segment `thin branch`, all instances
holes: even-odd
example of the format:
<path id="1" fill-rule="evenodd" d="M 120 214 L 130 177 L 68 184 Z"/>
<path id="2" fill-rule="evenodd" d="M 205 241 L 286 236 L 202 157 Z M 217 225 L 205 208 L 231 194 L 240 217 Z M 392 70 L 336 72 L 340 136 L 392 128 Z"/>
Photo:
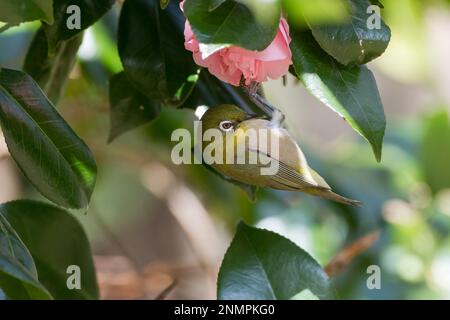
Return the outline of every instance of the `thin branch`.
<path id="1" fill-rule="evenodd" d="M 367 235 L 357 240 L 349 245 L 345 247 L 337 253 L 333 259 L 326 265 L 325 270 L 329 277 L 333 277 L 336 276 L 343 271 L 346 266 L 351 263 L 354 258 L 362 253 L 368 249 L 375 242 L 379 239 L 380 235 L 380 231 L 378 230 Z"/>
<path id="2" fill-rule="evenodd" d="M 12 25 L 8 23 L 6 24 L 1 27 L 0 28 L 0 33 L 1 33 L 7 30 L 11 27 L 12 27 Z"/>
<path id="3" fill-rule="evenodd" d="M 169 286 L 165 288 L 162 292 L 157 295 L 154 300 L 164 300 L 173 290 L 177 285 L 178 283 L 177 279 L 174 279 Z"/>

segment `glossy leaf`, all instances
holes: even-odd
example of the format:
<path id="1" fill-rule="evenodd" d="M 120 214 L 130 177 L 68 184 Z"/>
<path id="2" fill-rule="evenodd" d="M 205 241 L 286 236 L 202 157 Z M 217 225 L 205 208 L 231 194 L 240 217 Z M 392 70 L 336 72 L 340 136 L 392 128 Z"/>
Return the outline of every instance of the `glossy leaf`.
<path id="1" fill-rule="evenodd" d="M 94 265 L 89 243 L 85 233 L 78 221 L 68 212 L 48 204 L 26 200 L 21 200 L 4 204 L 1 208 L 3 214 L 28 248 L 35 262 L 40 282 L 45 286 L 55 299 L 98 299 L 98 290 Z M 67 281 L 71 274 L 67 272 L 68 267 L 74 265 L 80 267 L 80 289 L 74 290 L 67 289 Z"/>
<path id="2" fill-rule="evenodd" d="M 280 20 L 281 8 L 280 0 L 267 0 L 263 1 L 259 0 L 235 0 L 235 1 L 244 5 L 249 8 L 256 20 L 259 24 L 263 25 L 279 27 L 275 25 Z"/>
<path id="3" fill-rule="evenodd" d="M 209 11 L 212 11 L 216 9 L 223 3 L 227 0 L 211 0 L 210 3 L 209 7 Z"/>
<path id="4" fill-rule="evenodd" d="M 2 0 L 0 3 L 0 21 L 8 23 L 12 25 L 16 25 L 24 22 L 36 20 L 42 20 L 50 24 L 53 23 L 53 0 Z"/>
<path id="5" fill-rule="evenodd" d="M 54 7 L 54 14 L 55 20 L 53 24 L 44 23 L 37 32 L 28 50 L 24 65 L 24 70 L 36 80 L 51 101 L 56 104 L 60 97 L 64 88 L 69 74 L 75 61 L 77 53 L 82 41 L 82 34 L 83 30 L 89 27 L 111 8 L 115 0 L 99 0 L 95 1 L 91 0 L 55 0 Z M 79 12 L 80 28 L 69 28 L 67 25 L 70 20 L 72 23 Z"/>
<path id="6" fill-rule="evenodd" d="M 293 35 L 291 45 L 295 74 L 312 94 L 322 102 L 345 119 L 352 127 L 356 131 L 364 137 L 371 145 L 377 160 L 381 161 L 382 145 L 386 123 L 383 107 L 374 76 L 369 69 L 364 66 L 345 67 L 341 65 L 323 51 L 315 41 L 310 32 L 301 32 Z"/>
<path id="7" fill-rule="evenodd" d="M 380 8 L 384 8 L 384 7 L 383 3 L 379 0 L 369 0 L 371 4 L 379 6 Z"/>
<path id="8" fill-rule="evenodd" d="M 257 20 L 254 15 L 246 5 L 236 1 L 228 0 L 221 3 L 211 0 L 186 0 L 184 4 L 184 12 L 189 22 L 196 37 L 200 43 L 206 44 L 233 45 L 252 50 L 262 50 L 268 46 L 274 38 L 278 29 L 280 17 L 280 5 L 274 6 L 272 2 L 260 2 L 259 6 L 269 9 L 272 13 L 269 21 L 262 22 L 261 19 Z"/>
<path id="9" fill-rule="evenodd" d="M 241 222 L 238 227 L 234 238 L 226 253 L 220 269 L 218 280 L 218 299 L 228 300 L 232 299 L 239 300 L 243 299 L 260 300 L 289 299 L 305 290 L 309 290 L 313 295 L 319 298 L 329 298 L 333 297 L 327 275 L 318 263 L 306 252 L 287 239 L 273 232 L 248 226 Z"/>
<path id="10" fill-rule="evenodd" d="M 386 49 L 390 41 L 391 33 L 389 28 L 380 17 L 380 28 L 369 28 L 369 25 L 373 26 L 374 12 L 367 10 L 371 4 L 368 0 L 348 0 L 351 7 L 351 18 L 349 22 L 345 24 L 315 26 L 311 26 L 314 37 L 324 50 L 342 64 L 347 65 L 364 64 L 380 56 Z"/>
<path id="11" fill-rule="evenodd" d="M 183 87 L 193 85 L 188 80 L 190 76 L 197 74 L 197 67 L 193 61 L 192 56 L 184 47 L 184 39 L 183 34 L 184 18 L 178 4 L 174 1 L 170 2 L 166 9 L 162 10 L 158 0 L 134 0 L 125 2 L 120 17 L 118 43 L 119 52 L 124 68 L 125 74 L 135 88 L 150 99 L 156 99 L 164 105 L 180 106 L 186 97 L 179 94 Z M 182 92 L 190 93 L 190 89 Z"/>
<path id="12" fill-rule="evenodd" d="M 450 188 L 450 171 L 448 170 L 450 155 L 450 121 L 448 113 L 445 111 L 434 114 L 427 119 L 426 119 L 421 148 L 421 161 L 426 181 L 434 193 L 442 189 Z"/>
<path id="13" fill-rule="evenodd" d="M 0 288 L 9 299 L 51 299 L 50 295 L 43 285 L 38 280 L 38 274 L 32 256 L 16 232 L 5 217 L 7 210 L 4 205 L 0 205 Z"/>
<path id="14" fill-rule="evenodd" d="M 160 0 L 160 5 L 161 9 L 165 9 L 168 5 L 170 2 L 170 0 Z"/>
<path id="15" fill-rule="evenodd" d="M 0 69 L 0 122 L 10 153 L 23 173 L 38 190 L 49 199 L 62 206 L 73 208 L 82 208 L 87 206 L 92 193 L 96 177 L 96 165 L 92 153 L 86 145 L 76 134 L 56 111 L 53 106 L 30 76 L 22 72 L 8 69 Z"/>
<path id="16" fill-rule="evenodd" d="M 307 0 L 281 0 L 283 6 L 283 10 L 286 14 L 289 20 L 289 24 L 291 28 L 296 26 L 303 28 L 311 26 L 335 23 L 340 24 L 346 22 L 349 17 L 347 0 L 313 0 L 315 1 Z"/>
<path id="17" fill-rule="evenodd" d="M 54 0 L 54 23 L 50 25 L 45 25 L 45 28 L 49 43 L 49 47 L 52 52 L 60 41 L 67 40 L 77 35 L 97 21 L 101 17 L 111 8 L 115 1 L 116 0 Z M 67 28 L 68 18 L 71 22 L 73 16 L 79 12 L 75 7 L 76 5 L 79 9 L 80 15 L 80 28 Z"/>
<path id="18" fill-rule="evenodd" d="M 110 130 L 109 141 L 113 140 L 118 136 L 127 131 L 135 128 L 151 121 L 159 114 L 160 108 L 160 104 L 147 98 L 133 87 L 128 80 L 125 74 L 122 72 L 115 75 L 111 78 L 109 86 L 110 110 Z"/>
<path id="19" fill-rule="evenodd" d="M 81 33 L 69 40 L 60 42 L 54 50 L 54 52 L 49 52 L 48 41 L 46 33 L 46 27 L 42 26 L 36 33 L 28 51 L 24 64 L 24 71 L 28 73 L 39 85 L 51 101 L 55 104 L 57 104 L 65 86 L 69 74 L 75 62 L 77 52 L 82 41 L 82 33 Z"/>

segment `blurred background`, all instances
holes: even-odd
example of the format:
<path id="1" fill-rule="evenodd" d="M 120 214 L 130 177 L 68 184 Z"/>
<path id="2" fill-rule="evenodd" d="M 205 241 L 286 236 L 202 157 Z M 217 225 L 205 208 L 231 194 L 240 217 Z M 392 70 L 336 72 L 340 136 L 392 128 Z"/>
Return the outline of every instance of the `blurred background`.
<path id="1" fill-rule="evenodd" d="M 380 231 L 380 237 L 369 248 L 350 261 L 333 279 L 338 299 L 450 299 L 450 61 L 450 40 L 450 7 L 445 1 L 385 0 L 383 16 L 392 30 L 392 40 L 385 54 L 369 65 L 376 77 L 387 117 L 387 128 L 381 164 L 376 162 L 369 145 L 338 116 L 311 96 L 293 77 L 265 84 L 264 89 L 268 100 L 285 112 L 288 127 L 302 147 L 311 164 L 339 194 L 365 202 L 362 208 L 349 208 L 302 194 L 259 189 L 256 202 L 250 201 L 243 190 L 222 180 L 201 165 L 172 165 L 170 154 L 174 143 L 170 141 L 172 130 L 182 127 L 193 130 L 194 111 L 164 108 L 156 120 L 107 144 L 109 127 L 108 78 L 122 69 L 116 47 L 118 6 L 87 31 L 64 95 L 58 106 L 59 111 L 94 152 L 99 169 L 98 183 L 88 212 L 73 212 L 85 227 L 93 248 L 102 298 L 115 299 L 214 299 L 218 268 L 239 220 L 275 231 L 289 238 L 307 251 L 325 267 L 344 246 L 375 231 Z M 0 203 L 21 198 L 43 199 L 23 177 L 9 157 L 4 141 L 0 136 Z M 20 69 L 31 40 L 39 24 L 27 23 L 0 34 L 0 66 Z M 369 290 L 366 285 L 369 265 L 378 265 L 381 269 L 381 290 Z"/>

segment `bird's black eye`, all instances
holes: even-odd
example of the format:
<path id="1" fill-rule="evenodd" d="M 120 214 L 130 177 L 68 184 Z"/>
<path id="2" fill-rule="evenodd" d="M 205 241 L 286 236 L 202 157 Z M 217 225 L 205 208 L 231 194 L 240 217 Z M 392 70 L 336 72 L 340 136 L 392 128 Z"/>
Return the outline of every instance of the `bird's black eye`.
<path id="1" fill-rule="evenodd" d="M 219 125 L 220 129 L 224 131 L 228 131 L 232 129 L 233 127 L 233 122 L 231 121 L 222 121 Z"/>

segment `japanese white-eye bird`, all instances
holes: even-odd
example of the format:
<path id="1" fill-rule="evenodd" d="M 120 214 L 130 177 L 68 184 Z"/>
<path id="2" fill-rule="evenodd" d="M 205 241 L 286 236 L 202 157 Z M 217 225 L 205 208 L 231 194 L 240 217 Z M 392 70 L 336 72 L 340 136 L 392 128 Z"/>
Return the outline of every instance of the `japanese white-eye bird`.
<path id="1" fill-rule="evenodd" d="M 300 191 L 327 199 L 350 205 L 361 205 L 359 201 L 348 199 L 333 192 L 331 188 L 319 174 L 310 168 L 303 153 L 298 145 L 286 129 L 274 125 L 273 121 L 266 118 L 250 115 L 237 106 L 233 105 L 221 105 L 207 110 L 201 118 L 203 134 L 209 129 L 219 129 L 224 141 L 214 151 L 222 153 L 223 161 L 210 164 L 214 169 L 227 177 L 243 183 L 260 187 L 268 187 L 281 190 Z M 269 131 L 268 137 L 277 136 L 279 152 L 271 152 L 268 142 L 254 141 L 250 143 L 247 134 L 250 129 L 257 130 L 262 129 Z M 274 174 L 266 175 L 261 174 L 261 169 L 268 161 L 272 161 L 278 165 L 278 169 Z M 237 151 L 237 145 L 244 140 L 245 153 Z M 226 161 L 226 157 L 230 152 L 235 158 L 232 163 Z M 248 161 L 251 155 L 259 157 L 257 162 L 253 163 Z M 203 140 L 202 145 L 203 151 L 211 142 Z M 237 158 L 245 156 L 247 161 L 239 162 Z"/>

